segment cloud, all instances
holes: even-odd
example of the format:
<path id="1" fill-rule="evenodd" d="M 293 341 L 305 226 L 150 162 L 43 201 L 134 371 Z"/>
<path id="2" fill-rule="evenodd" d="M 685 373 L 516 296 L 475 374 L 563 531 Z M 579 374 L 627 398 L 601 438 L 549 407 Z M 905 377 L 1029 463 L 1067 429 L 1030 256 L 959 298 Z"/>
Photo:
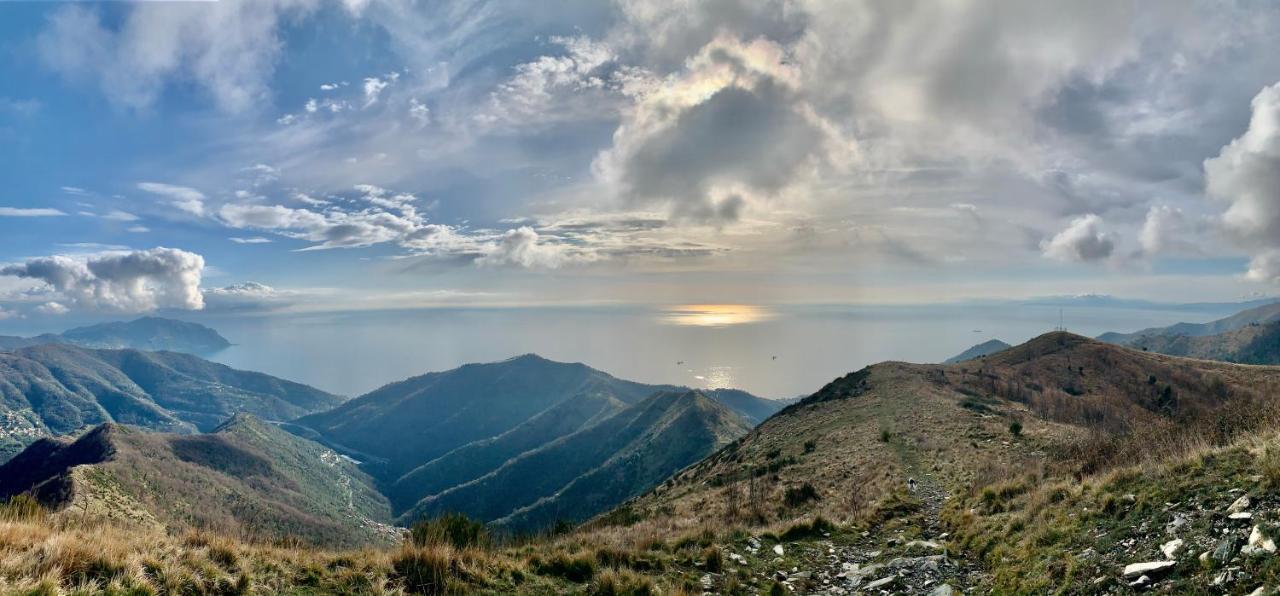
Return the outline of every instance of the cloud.
<path id="1" fill-rule="evenodd" d="M 54 208 L 24 208 L 0 207 L 0 217 L 39 217 L 62 216 L 68 215 L 64 212 Z"/>
<path id="2" fill-rule="evenodd" d="M 477 260 L 477 264 L 490 266 L 501 265 L 513 265 L 529 268 L 556 268 L 570 261 L 584 258 L 580 255 L 575 255 L 562 244 L 540 241 L 540 235 L 530 227 L 523 226 L 505 232 L 488 252 Z"/>
<path id="3" fill-rule="evenodd" d="M 58 316 L 69 313 L 70 309 L 64 305 L 58 302 L 51 301 L 42 304 L 35 307 L 35 311 L 40 314 L 54 316 Z"/>
<path id="4" fill-rule="evenodd" d="M 1179 208 L 1166 205 L 1153 205 L 1149 210 L 1140 231 L 1139 237 L 1142 253 L 1146 256 L 1150 257 L 1162 254 L 1176 253 L 1181 254 L 1198 254 L 1202 252 L 1195 239 L 1201 231 L 1199 226 Z"/>
<path id="5" fill-rule="evenodd" d="M 169 85 L 192 83 L 206 92 L 221 109 L 232 113 L 256 107 L 269 94 L 267 84 L 283 45 L 277 28 L 282 19 L 309 12 L 319 4 L 319 0 L 230 0 L 219 2 L 189 3 L 144 2 L 131 4 L 120 18 L 104 18 L 107 11 L 75 2 L 52 13 L 48 27 L 40 35 L 37 44 L 42 61 L 71 79 L 93 82 L 115 104 L 137 109 L 150 107 Z"/>
<path id="6" fill-rule="evenodd" d="M 374 105 L 378 100 L 382 92 L 393 82 L 398 78 L 398 73 L 391 73 L 386 80 L 376 77 L 364 78 L 363 89 L 365 101 L 363 108 L 368 108 Z"/>
<path id="7" fill-rule="evenodd" d="M 1280 250 L 1267 250 L 1254 256 L 1249 264 L 1249 268 L 1246 274 L 1246 278 L 1253 281 L 1276 283 L 1280 283 Z"/>
<path id="8" fill-rule="evenodd" d="M 100 217 L 103 219 L 114 221 L 127 222 L 137 221 L 141 218 L 137 216 L 121 210 L 115 209 Z"/>
<path id="9" fill-rule="evenodd" d="M 251 311 L 270 310 L 287 306 L 294 302 L 295 293 L 282 291 L 267 285 L 250 281 L 217 288 L 204 289 L 203 296 L 207 310 L 216 312 L 227 311 Z"/>
<path id="10" fill-rule="evenodd" d="M 264 244 L 273 242 L 272 240 L 264 237 L 257 236 L 255 237 L 230 237 L 229 241 L 239 244 Z"/>
<path id="11" fill-rule="evenodd" d="M 205 214 L 204 203 L 206 197 L 203 193 L 195 189 L 188 187 L 155 182 L 141 182 L 136 185 L 140 190 L 168 198 L 173 206 L 183 211 L 199 216 Z"/>
<path id="12" fill-rule="evenodd" d="M 1115 248 L 1115 243 L 1111 235 L 1102 230 L 1103 220 L 1095 214 L 1088 214 L 1075 219 L 1062 231 L 1053 237 L 1041 243 L 1041 250 L 1045 256 L 1056 260 L 1074 262 L 1092 262 L 1102 260 L 1111 256 Z"/>
<path id="13" fill-rule="evenodd" d="M 1254 257 L 1248 272 L 1248 278 L 1256 280 L 1276 281 L 1280 268 L 1280 156 L 1280 83 L 1262 89 L 1252 100 L 1252 115 L 1246 132 L 1223 147 L 1219 155 L 1205 161 L 1206 191 L 1211 198 L 1226 203 L 1227 208 L 1221 219 L 1223 228 L 1236 244 L 1253 251 Z"/>
<path id="14" fill-rule="evenodd" d="M 20 316 L 16 312 L 0 307 L 0 320 L 3 320 L 13 318 L 17 318 Z"/>
<path id="15" fill-rule="evenodd" d="M 85 256 L 58 255 L 33 259 L 23 263 L 0 267 L 0 275 L 17 277 L 42 281 L 72 306 L 93 310 L 109 310 L 127 312 L 141 312 L 164 308 L 195 310 L 203 309 L 203 299 L 199 288 L 204 261 L 200 255 L 177 249 L 159 247 L 151 249 L 131 252 L 114 252 Z"/>
<path id="16" fill-rule="evenodd" d="M 632 205 L 668 204 L 674 215 L 699 220 L 736 221 L 746 204 L 745 197 L 771 198 L 797 183 L 818 166 L 836 158 L 828 152 L 828 143 L 847 144 L 835 136 L 829 123 L 815 113 L 796 88 L 798 73 L 786 64 L 784 48 L 766 39 L 743 42 L 721 35 L 690 60 L 686 71 L 661 83 L 644 96 L 614 134 L 612 147 L 600 154 L 594 163 L 596 174 Z"/>
<path id="17" fill-rule="evenodd" d="M 563 50 L 563 55 L 544 55 L 516 66 L 513 75 L 489 94 L 489 105 L 474 118 L 485 124 L 501 123 L 514 126 L 545 125 L 556 120 L 598 113 L 605 102 L 596 91 L 621 84 L 620 73 L 605 71 L 616 57 L 609 45 L 584 36 L 570 37 L 555 36 L 548 41 Z"/>

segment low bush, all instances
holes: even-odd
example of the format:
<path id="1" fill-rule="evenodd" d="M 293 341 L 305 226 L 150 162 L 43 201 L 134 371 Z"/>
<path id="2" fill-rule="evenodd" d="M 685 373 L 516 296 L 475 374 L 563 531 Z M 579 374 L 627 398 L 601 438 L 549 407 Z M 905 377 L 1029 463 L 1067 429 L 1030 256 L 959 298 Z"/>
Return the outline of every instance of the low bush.
<path id="1" fill-rule="evenodd" d="M 409 531 L 413 545 L 424 546 L 447 544 L 455 548 L 484 547 L 489 545 L 490 539 L 488 532 L 483 523 L 473 520 L 462 514 L 450 513 L 436 518 L 423 520 L 414 524 Z"/>
<path id="2" fill-rule="evenodd" d="M 597 564 L 595 560 L 586 556 L 579 556 L 571 557 L 563 553 L 559 553 L 547 560 L 536 558 L 530 562 L 534 572 L 540 575 L 556 577 L 577 583 L 584 583 L 592 579 L 597 569 Z"/>
<path id="3" fill-rule="evenodd" d="M 798 487 L 787 487 L 784 492 L 784 501 L 787 507 L 796 507 L 812 501 L 820 500 L 821 498 L 817 490 L 807 482 Z"/>
<path id="4" fill-rule="evenodd" d="M 410 593 L 434 595 L 447 593 L 453 565 L 452 548 L 441 545 L 428 546 L 406 547 L 392 560 L 393 576 L 402 582 L 406 591 Z"/>

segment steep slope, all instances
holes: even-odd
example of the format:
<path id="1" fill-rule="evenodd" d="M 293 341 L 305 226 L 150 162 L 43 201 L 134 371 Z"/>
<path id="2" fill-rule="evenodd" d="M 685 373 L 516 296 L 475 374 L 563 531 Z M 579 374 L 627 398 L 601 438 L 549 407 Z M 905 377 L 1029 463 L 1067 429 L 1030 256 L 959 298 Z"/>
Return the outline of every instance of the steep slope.
<path id="1" fill-rule="evenodd" d="M 548 527 L 559 521 L 579 522 L 644 492 L 663 481 L 672 474 L 698 461 L 749 431 L 751 426 L 723 405 L 694 392 L 673 397 L 665 415 L 640 438 L 614 454 L 599 466 L 581 475 L 554 493 L 497 520 L 496 525 L 512 530 L 529 530 Z M 550 449 L 541 457 L 546 457 L 556 450 Z M 567 442 L 561 448 L 572 448 Z M 665 399 L 661 394 L 654 399 Z"/>
<path id="2" fill-rule="evenodd" d="M 1248 309 L 1225 318 L 1202 324 L 1188 323 L 1178 323 L 1171 326 L 1159 328 L 1149 328 L 1131 333 L 1108 332 L 1098 336 L 1098 340 L 1124 345 L 1131 345 L 1141 338 L 1152 336 L 1188 336 L 1192 337 L 1214 335 L 1231 331 L 1255 324 L 1268 324 L 1280 321 L 1280 301 Z"/>
<path id="3" fill-rule="evenodd" d="M 878 364 L 835 380 L 810 397 L 780 412 L 742 438 L 627 505 L 628 517 L 678 519 L 691 526 L 735 518 L 772 522 L 819 513 L 831 519 L 846 519 L 904 486 L 911 477 L 933 496 L 933 524 L 944 494 L 984 483 L 995 470 L 1025 470 L 1053 464 L 1048 454 L 1071 452 L 1094 436 L 1118 436 L 1139 432 L 1176 438 L 1174 430 L 1191 421 L 1213 421 L 1212 414 L 1231 403 L 1234 415 L 1267 402 L 1280 386 L 1280 368 L 1244 367 L 1141 352 L 1069 334 L 1053 332 L 981 360 L 949 365 Z M 1101 448 L 1076 464 L 1086 471 L 1101 461 L 1137 457 L 1142 454 L 1112 452 Z"/>
<path id="4" fill-rule="evenodd" d="M 352 400 L 332 410 L 302 418 L 296 424 L 316 431 L 318 438 L 334 447 L 378 459 L 382 465 L 370 470 L 389 483 L 420 466 L 471 443 L 490 439 L 508 432 L 572 396 L 587 394 L 604 395 L 626 404 L 633 404 L 657 392 L 684 389 L 670 386 L 650 385 L 622 380 L 579 363 L 558 363 L 534 355 L 525 355 L 500 362 L 466 365 L 449 371 L 432 373 L 394 383 Z M 725 399 L 744 409 L 748 417 L 759 417 L 763 410 L 780 405 L 740 392 L 724 392 Z M 507 451 L 503 460 L 519 455 L 519 451 Z"/>
<path id="5" fill-rule="evenodd" d="M 145 317 L 130 321 L 119 321 L 74 328 L 59 334 L 44 334 L 32 337 L 0 336 L 0 350 L 6 350 L 55 343 L 66 343 L 88 348 L 103 349 L 127 349 L 172 351 L 196 354 L 209 354 L 230 347 L 230 343 L 213 329 L 200 324 L 158 317 Z"/>
<path id="6" fill-rule="evenodd" d="M 425 495 L 433 495 L 483 476 L 500 467 L 510 459 L 572 433 L 601 419 L 613 415 L 628 406 L 605 393 L 584 393 L 566 399 L 511 430 L 495 437 L 467 444 L 416 468 L 397 480 L 385 490 L 397 512 L 410 508 Z"/>
<path id="7" fill-rule="evenodd" d="M 1135 348 L 1171 355 L 1246 364 L 1280 364 L 1280 322 L 1263 324 L 1250 324 L 1240 328 L 1215 335 L 1193 336 L 1147 335 L 1132 340 L 1129 345 Z"/>
<path id="8" fill-rule="evenodd" d="M 67 434 L 87 426 L 116 422 L 169 432 L 210 430 L 235 413 L 246 412 L 270 419 L 288 419 L 336 405 L 341 398 L 312 388 L 255 372 L 240 371 L 186 354 L 127 350 L 93 350 L 62 344 L 49 344 L 0 352 L 0 462 L 6 459 L 39 437 Z"/>
<path id="9" fill-rule="evenodd" d="M 643 490 L 747 431 L 749 426 L 737 415 L 697 391 L 659 393 L 582 430 L 525 453 L 480 478 L 423 499 L 400 519 L 408 520 L 450 512 L 460 512 L 484 521 L 501 520 L 501 524 L 513 529 L 536 528 L 559 519 L 583 519 Z"/>
<path id="10" fill-rule="evenodd" d="M 44 438 L 0 468 L 0 497 L 29 492 L 48 506 L 76 516 L 101 517 L 166 528 L 202 528 L 254 539 L 300 538 L 316 544 L 348 546 L 388 541 L 396 532 L 383 524 L 391 513 L 385 499 L 372 488 L 370 479 L 353 463 L 320 446 L 273 427 L 247 415 L 238 415 L 210 434 L 181 435 L 146 432 L 138 428 L 111 424 L 101 425 L 75 440 Z"/>
<path id="11" fill-rule="evenodd" d="M 972 360 L 1005 350 L 1013 346 L 998 339 L 993 339 L 971 347 L 957 355 L 944 361 L 945 364 L 950 364 Z"/>
<path id="12" fill-rule="evenodd" d="M 752 426 L 759 424 L 791 402 L 787 400 L 764 399 L 741 390 L 728 388 L 700 389 L 703 394 L 738 414 Z M 667 391 L 681 389 L 672 387 L 662 389 Z"/>

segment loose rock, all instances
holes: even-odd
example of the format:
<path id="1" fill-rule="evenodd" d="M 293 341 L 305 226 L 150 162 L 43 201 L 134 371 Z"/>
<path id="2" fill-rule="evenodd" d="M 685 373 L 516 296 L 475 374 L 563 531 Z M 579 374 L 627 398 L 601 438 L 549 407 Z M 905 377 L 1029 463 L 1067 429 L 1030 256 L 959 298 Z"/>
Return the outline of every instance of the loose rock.
<path id="1" fill-rule="evenodd" d="M 1132 579 L 1145 575 L 1158 575 L 1172 570 L 1176 563 L 1172 561 L 1158 561 L 1154 562 L 1136 563 L 1126 566 L 1123 571 L 1123 576 L 1128 579 Z"/>

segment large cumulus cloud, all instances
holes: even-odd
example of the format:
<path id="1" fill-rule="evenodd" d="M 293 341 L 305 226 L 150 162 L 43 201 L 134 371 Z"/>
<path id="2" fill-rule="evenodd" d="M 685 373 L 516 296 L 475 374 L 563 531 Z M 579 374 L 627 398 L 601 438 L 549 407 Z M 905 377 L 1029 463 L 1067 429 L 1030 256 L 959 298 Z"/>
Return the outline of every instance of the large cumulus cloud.
<path id="1" fill-rule="evenodd" d="M 164 308 L 199 310 L 205 306 L 200 286 L 204 260 L 201 255 L 178 249 L 160 247 L 130 252 L 116 252 L 84 257 L 57 255 L 32 259 L 22 263 L 0 267 L 0 275 L 31 279 L 41 281 L 60 297 L 59 302 L 86 309 L 131 312 L 141 312 Z"/>
<path id="2" fill-rule="evenodd" d="M 766 38 L 745 42 L 724 34 L 702 48 L 683 71 L 652 85 L 614 133 L 612 147 L 601 153 L 594 163 L 596 173 L 629 202 L 640 205 L 667 204 L 675 216 L 703 220 L 737 220 L 748 200 L 773 198 L 833 157 L 827 145 L 843 141 L 832 135 L 832 127 L 815 112 L 795 87 L 800 73 L 787 64 L 784 48 Z"/>
<path id="3" fill-rule="evenodd" d="M 1218 156 L 1205 161 L 1206 190 L 1211 197 L 1228 204 L 1222 218 L 1222 225 L 1235 242 L 1255 252 L 1247 276 L 1258 281 L 1280 281 L 1280 83 L 1262 89 L 1252 101 L 1252 114 L 1247 131 L 1224 147 Z"/>

